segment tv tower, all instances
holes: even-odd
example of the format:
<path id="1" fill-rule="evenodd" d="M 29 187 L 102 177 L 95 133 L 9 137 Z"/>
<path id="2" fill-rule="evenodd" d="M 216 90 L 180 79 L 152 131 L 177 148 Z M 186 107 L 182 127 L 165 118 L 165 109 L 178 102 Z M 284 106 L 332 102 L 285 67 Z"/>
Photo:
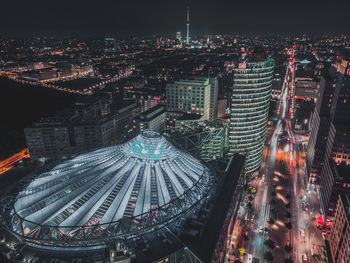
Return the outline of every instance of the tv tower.
<path id="1" fill-rule="evenodd" d="M 187 14 L 186 25 L 187 29 L 186 40 L 186 45 L 189 45 L 189 28 L 190 24 L 189 11 L 189 6 L 187 6 Z"/>

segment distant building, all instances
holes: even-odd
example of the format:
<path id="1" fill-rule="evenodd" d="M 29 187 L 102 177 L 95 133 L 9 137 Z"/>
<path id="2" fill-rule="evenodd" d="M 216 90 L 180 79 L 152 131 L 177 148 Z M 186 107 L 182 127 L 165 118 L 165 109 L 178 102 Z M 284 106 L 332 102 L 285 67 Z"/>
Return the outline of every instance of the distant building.
<path id="1" fill-rule="evenodd" d="M 74 109 L 66 109 L 52 116 L 44 118 L 28 127 L 24 129 L 27 145 L 28 146 L 32 161 L 39 160 L 50 160 L 60 158 L 68 158 L 82 152 L 99 147 L 109 146 L 117 143 L 121 143 L 137 135 L 138 131 L 138 126 L 136 123 L 136 117 L 139 113 L 139 108 L 136 103 L 131 102 L 115 109 L 109 96 L 101 97 L 90 97 L 81 102 L 77 103 Z"/>
<path id="2" fill-rule="evenodd" d="M 303 99 L 315 99 L 317 95 L 317 82 L 312 78 L 296 78 L 295 81 L 295 86 L 294 97 L 298 99 L 298 98 Z"/>
<path id="3" fill-rule="evenodd" d="M 182 42 L 182 36 L 180 31 L 177 31 L 176 34 L 176 40 L 180 42 Z"/>
<path id="4" fill-rule="evenodd" d="M 245 167 L 247 173 L 255 171 L 261 166 L 263 159 L 263 154 L 268 116 L 271 94 L 271 90 L 274 67 L 274 60 L 267 57 L 265 51 L 256 49 L 253 53 L 240 62 L 234 70 L 234 77 L 232 91 L 232 99 L 229 138 L 229 155 L 233 155 L 236 153 L 246 154 L 247 156 Z"/>
<path id="5" fill-rule="evenodd" d="M 161 132 L 165 129 L 167 112 L 165 106 L 161 105 L 158 105 L 142 113 L 139 117 L 138 124 L 139 122 L 139 131 L 142 132 L 145 130 L 153 130 Z"/>
<path id="6" fill-rule="evenodd" d="M 207 120 L 214 120 L 217 115 L 218 83 L 216 78 L 197 78 L 190 80 L 180 80 L 173 83 L 169 83 L 166 88 L 167 110 L 170 111 L 201 115 Z"/>
<path id="7" fill-rule="evenodd" d="M 107 37 L 104 39 L 105 43 L 105 51 L 114 51 L 119 50 L 119 44 L 117 40 L 118 39 L 116 39 L 112 37 Z"/>
<path id="8" fill-rule="evenodd" d="M 350 195 L 338 195 L 337 203 L 336 207 L 335 216 L 332 228 L 330 232 L 329 239 L 330 248 L 331 252 L 332 262 L 349 262 L 350 254 Z"/>

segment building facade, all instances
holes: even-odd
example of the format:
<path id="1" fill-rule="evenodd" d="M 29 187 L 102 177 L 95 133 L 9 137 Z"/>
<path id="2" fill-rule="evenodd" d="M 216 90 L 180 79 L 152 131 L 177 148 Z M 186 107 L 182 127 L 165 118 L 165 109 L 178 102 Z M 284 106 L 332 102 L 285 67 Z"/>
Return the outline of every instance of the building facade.
<path id="1" fill-rule="evenodd" d="M 316 98 L 316 102 L 311 125 L 311 132 L 307 150 L 306 164 L 307 168 L 307 173 L 309 177 L 309 181 L 312 183 L 316 183 L 320 181 L 320 176 L 325 157 L 327 141 L 329 134 L 334 135 L 334 130 L 331 134 L 331 115 L 332 101 L 333 101 L 336 88 L 336 79 L 335 77 L 336 73 L 332 67 L 330 70 L 322 73 L 320 84 Z"/>
<path id="2" fill-rule="evenodd" d="M 267 57 L 265 51 L 257 51 L 240 62 L 234 71 L 234 77 L 232 91 L 230 127 L 229 136 L 229 156 L 238 153 L 245 154 L 247 158 L 245 168 L 247 173 L 253 172 L 261 166 L 263 159 L 263 154 L 268 116 L 274 67 L 274 63 L 273 59 Z"/>
<path id="3" fill-rule="evenodd" d="M 139 116 L 138 125 L 139 123 L 139 131 L 142 132 L 145 130 L 153 130 L 161 132 L 165 129 L 166 120 L 167 114 L 165 106 L 161 105 L 159 105 L 150 109 L 143 113 Z"/>
<path id="4" fill-rule="evenodd" d="M 329 240 L 332 259 L 333 262 L 342 262 L 346 263 L 350 261 L 350 201 L 350 195 L 339 195 L 336 208 L 335 217 L 334 223 L 330 233 Z"/>
<path id="5" fill-rule="evenodd" d="M 66 109 L 47 118 L 43 118 L 39 121 L 24 129 L 27 146 L 28 146 L 32 161 L 38 160 L 42 161 L 60 158 L 68 158 L 82 152 L 99 147 L 103 147 L 125 142 L 127 140 L 132 138 L 138 134 L 137 116 L 139 115 L 139 108 L 135 101 L 112 109 L 112 102 L 107 98 L 99 99 L 82 103 L 78 103 L 74 109 Z"/>
<path id="6" fill-rule="evenodd" d="M 204 116 L 206 120 L 214 120 L 217 116 L 218 87 L 218 83 L 217 78 L 198 78 L 191 80 L 180 80 L 173 83 L 169 83 L 166 88 L 167 110 L 174 112 L 180 112 L 200 115 Z"/>

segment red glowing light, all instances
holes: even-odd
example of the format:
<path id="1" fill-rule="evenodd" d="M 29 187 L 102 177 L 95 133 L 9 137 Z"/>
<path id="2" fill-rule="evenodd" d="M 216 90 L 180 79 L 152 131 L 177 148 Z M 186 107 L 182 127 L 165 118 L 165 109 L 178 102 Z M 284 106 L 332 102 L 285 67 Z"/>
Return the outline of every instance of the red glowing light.
<path id="1" fill-rule="evenodd" d="M 306 98 L 302 97 L 297 97 L 297 99 L 305 100 L 304 99 Z"/>
<path id="2" fill-rule="evenodd" d="M 238 67 L 240 68 L 238 69 L 245 69 L 246 67 L 246 63 L 239 63 Z"/>
<path id="3" fill-rule="evenodd" d="M 161 99 L 158 97 L 154 97 L 154 101 L 155 100 L 159 101 Z"/>
<path id="4" fill-rule="evenodd" d="M 323 225 L 325 221 L 325 217 L 322 215 L 318 216 L 316 218 L 318 224 L 322 226 Z"/>

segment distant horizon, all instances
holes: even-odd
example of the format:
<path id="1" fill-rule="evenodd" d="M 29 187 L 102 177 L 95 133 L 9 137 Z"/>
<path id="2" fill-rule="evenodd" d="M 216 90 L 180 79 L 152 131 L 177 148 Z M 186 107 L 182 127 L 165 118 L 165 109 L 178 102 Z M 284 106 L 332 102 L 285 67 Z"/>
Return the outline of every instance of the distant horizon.
<path id="1" fill-rule="evenodd" d="M 122 39 L 139 38 L 165 37 L 170 38 L 175 38 L 176 32 L 181 32 L 183 37 L 185 37 L 185 30 L 181 31 L 179 30 L 172 33 L 162 33 L 146 34 L 124 35 L 116 33 L 111 32 L 87 33 L 71 32 L 59 33 L 38 32 L 6 33 L 0 32 L 0 37 L 28 38 L 26 37 L 33 38 L 41 37 L 46 38 L 67 38 L 71 37 L 84 38 L 95 38 L 114 37 Z M 316 33 L 308 32 L 259 32 L 255 33 L 233 32 L 219 32 L 215 33 L 214 33 L 191 34 L 192 39 L 193 38 L 212 36 L 231 36 L 248 37 L 252 36 L 265 37 L 274 37 L 278 36 L 293 37 L 302 37 L 304 34 L 307 37 L 337 37 L 344 36 L 350 38 L 350 32 L 320 32 Z"/>

